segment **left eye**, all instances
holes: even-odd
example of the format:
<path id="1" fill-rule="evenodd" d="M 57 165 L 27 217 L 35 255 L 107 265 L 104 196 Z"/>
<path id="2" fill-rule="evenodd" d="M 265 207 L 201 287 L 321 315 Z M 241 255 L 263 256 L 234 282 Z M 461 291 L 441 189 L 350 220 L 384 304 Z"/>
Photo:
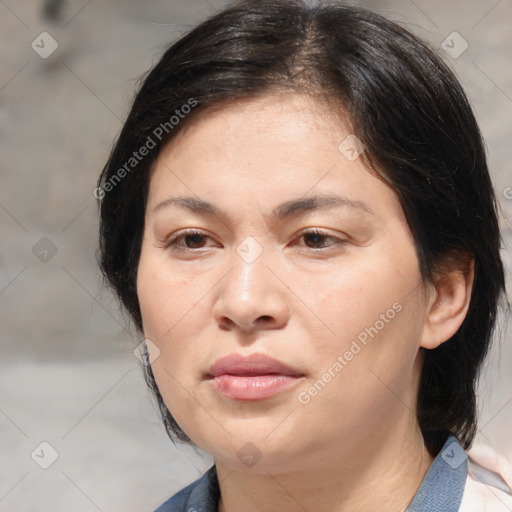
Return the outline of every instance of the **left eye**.
<path id="1" fill-rule="evenodd" d="M 335 241 L 335 243 L 342 243 L 342 240 L 332 236 L 322 231 L 316 230 L 310 230 L 312 231 L 307 231 L 300 234 L 299 238 L 303 238 L 310 241 L 308 242 L 313 246 L 307 245 L 309 248 L 316 249 L 320 249 L 331 246 L 336 244 L 326 244 L 325 241 L 329 239 Z"/>

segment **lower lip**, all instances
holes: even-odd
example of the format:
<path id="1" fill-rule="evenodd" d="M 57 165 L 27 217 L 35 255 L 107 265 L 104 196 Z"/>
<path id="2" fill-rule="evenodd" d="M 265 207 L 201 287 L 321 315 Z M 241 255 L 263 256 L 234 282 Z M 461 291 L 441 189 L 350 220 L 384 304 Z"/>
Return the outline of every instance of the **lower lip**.
<path id="1" fill-rule="evenodd" d="M 292 376 L 275 374 L 246 376 L 238 375 L 223 374 L 212 379 L 217 390 L 226 397 L 237 400 L 260 400 L 272 397 L 281 391 L 300 380 L 300 378 Z"/>

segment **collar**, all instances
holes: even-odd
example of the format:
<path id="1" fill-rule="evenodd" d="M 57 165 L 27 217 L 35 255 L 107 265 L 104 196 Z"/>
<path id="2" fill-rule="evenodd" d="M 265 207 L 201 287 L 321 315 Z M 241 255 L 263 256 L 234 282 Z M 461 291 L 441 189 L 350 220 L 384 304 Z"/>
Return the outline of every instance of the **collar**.
<path id="1" fill-rule="evenodd" d="M 466 453 L 454 435 L 449 435 L 443 447 L 431 465 L 413 499 L 405 512 L 458 512 L 462 500 L 468 472 L 468 459 Z"/>

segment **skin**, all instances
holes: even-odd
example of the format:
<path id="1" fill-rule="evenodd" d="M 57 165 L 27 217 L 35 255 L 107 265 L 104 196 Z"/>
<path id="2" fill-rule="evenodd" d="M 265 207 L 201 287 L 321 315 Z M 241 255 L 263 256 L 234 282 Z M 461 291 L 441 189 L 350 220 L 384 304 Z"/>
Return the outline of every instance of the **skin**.
<path id="1" fill-rule="evenodd" d="M 433 458 L 426 450 L 414 411 L 422 357 L 420 348 L 432 349 L 454 334 L 466 315 L 472 282 L 472 269 L 452 267 L 432 284 L 422 283 L 413 239 L 395 192 L 366 169 L 362 157 L 350 162 L 337 147 L 351 132 L 326 107 L 309 97 L 291 94 L 232 102 L 195 120 L 163 149 L 152 170 L 137 284 L 145 334 L 161 351 L 151 365 L 163 399 L 177 422 L 195 443 L 214 456 L 221 488 L 219 511 L 325 511 L 404 510 L 416 492 Z M 290 365 L 304 375 L 291 386 L 265 401 L 242 401 L 229 399 L 217 392 L 205 376 L 216 359 L 231 354 L 263 353 Z M 279 221 L 271 211 L 283 202 L 318 194 L 335 194 L 365 205 L 368 210 L 346 205 L 299 212 Z M 381 319 L 394 304 L 400 309 L 356 355 L 337 373 L 332 365 L 347 352 L 358 335 Z M 189 196 L 213 203 L 228 216 L 189 211 L 175 204 L 157 205 L 176 196 Z M 335 376 L 305 405 L 298 400 L 330 369 Z M 167 245 L 174 235 L 192 227 L 206 236 L 181 238 L 176 245 Z M 243 447 L 260 460 L 251 467 L 237 456 Z M 260 254 L 254 261 L 245 261 L 238 246 Z M 302 233 L 316 228 L 326 232 L 325 238 Z"/>

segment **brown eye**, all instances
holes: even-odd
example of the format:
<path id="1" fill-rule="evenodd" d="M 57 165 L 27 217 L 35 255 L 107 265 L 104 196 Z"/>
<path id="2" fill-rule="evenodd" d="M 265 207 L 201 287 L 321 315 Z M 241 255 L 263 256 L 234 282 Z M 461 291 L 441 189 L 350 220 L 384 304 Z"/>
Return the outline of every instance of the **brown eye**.
<path id="1" fill-rule="evenodd" d="M 305 241 L 307 247 L 314 249 L 320 249 L 330 247 L 338 242 L 342 243 L 342 241 L 319 230 L 310 231 L 304 232 L 300 235 Z M 327 244 L 326 241 L 330 239 L 335 241 L 335 243 L 331 244 Z"/>
<path id="2" fill-rule="evenodd" d="M 192 230 L 190 231 L 184 231 L 175 235 L 170 239 L 166 245 L 166 248 L 180 250 L 189 250 L 200 249 L 204 247 L 209 237 L 203 233 L 198 231 Z"/>
<path id="3" fill-rule="evenodd" d="M 186 234 L 182 236 L 183 240 L 185 241 L 185 245 L 189 248 L 200 248 L 204 242 L 206 237 L 200 233 L 193 233 L 191 234 Z"/>

